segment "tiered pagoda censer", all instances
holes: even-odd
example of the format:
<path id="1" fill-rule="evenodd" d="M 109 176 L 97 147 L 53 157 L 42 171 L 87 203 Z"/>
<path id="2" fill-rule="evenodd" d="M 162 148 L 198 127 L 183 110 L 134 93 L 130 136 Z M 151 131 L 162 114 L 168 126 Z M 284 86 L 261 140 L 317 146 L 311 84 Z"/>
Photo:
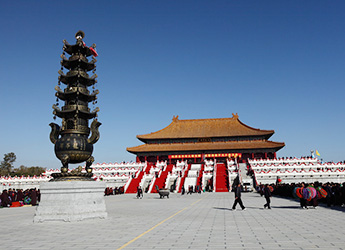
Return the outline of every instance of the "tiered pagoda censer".
<path id="1" fill-rule="evenodd" d="M 55 87 L 56 92 L 57 102 L 53 107 L 54 120 L 57 116 L 62 119 L 62 127 L 52 122 L 50 125 L 52 129 L 50 136 L 50 140 L 55 146 L 55 154 L 62 164 L 61 173 L 51 174 L 54 178 L 53 181 L 80 180 L 92 180 L 92 170 L 91 166 L 94 160 L 92 156 L 93 148 L 93 144 L 97 142 L 100 137 L 98 127 L 102 124 L 97 121 L 97 117 L 98 107 L 91 111 L 88 105 L 91 101 L 95 106 L 98 92 L 95 88 L 97 75 L 95 73 L 96 67 L 95 63 L 97 54 L 95 50 L 96 45 L 94 43 L 91 47 L 87 47 L 83 41 L 85 35 L 83 31 L 78 31 L 75 36 L 77 44 L 71 45 L 64 39 L 64 43 L 61 63 L 61 70 L 59 70 L 59 79 L 58 86 Z M 77 170 L 68 173 L 68 163 L 81 163 L 86 161 L 86 173 L 81 172 L 81 167 Z M 60 100 L 64 101 L 64 106 L 60 109 L 58 106 Z M 61 82 L 66 85 L 65 89 L 60 89 Z M 87 87 L 92 87 L 93 91 L 91 94 Z M 89 129 L 89 119 L 94 119 L 91 124 Z M 94 74 L 90 77 L 88 73 L 90 70 Z M 64 68 L 68 70 L 65 75 L 63 71 Z M 65 53 L 70 55 L 68 59 L 65 55 Z M 92 61 L 87 59 L 92 55 Z"/>

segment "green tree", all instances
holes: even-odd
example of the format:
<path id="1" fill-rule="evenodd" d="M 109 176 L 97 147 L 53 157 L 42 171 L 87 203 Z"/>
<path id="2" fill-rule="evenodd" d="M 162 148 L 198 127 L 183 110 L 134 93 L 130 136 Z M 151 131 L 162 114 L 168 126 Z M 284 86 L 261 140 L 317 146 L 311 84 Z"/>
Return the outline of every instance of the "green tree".
<path id="1" fill-rule="evenodd" d="M 5 154 L 4 157 L 3 161 L 1 161 L 0 168 L 0 175 L 4 176 L 5 175 L 9 175 L 12 171 L 14 167 L 13 164 L 16 160 L 16 156 L 12 151 L 11 153 Z"/>
<path id="2" fill-rule="evenodd" d="M 22 164 L 19 168 L 15 169 L 14 168 L 14 172 L 13 174 L 17 176 L 28 176 L 27 169 L 27 167 L 23 165 Z"/>
<path id="3" fill-rule="evenodd" d="M 36 166 L 31 166 L 33 167 L 29 167 L 28 170 L 28 175 L 30 176 L 34 176 L 34 175 L 38 176 L 45 172 L 45 168 Z"/>
<path id="4" fill-rule="evenodd" d="M 23 165 L 22 165 L 18 168 L 13 170 L 15 171 L 12 172 L 12 176 L 34 176 L 34 175 L 38 176 L 45 172 L 46 169 L 42 167 L 35 166 L 29 167 L 27 167 Z"/>

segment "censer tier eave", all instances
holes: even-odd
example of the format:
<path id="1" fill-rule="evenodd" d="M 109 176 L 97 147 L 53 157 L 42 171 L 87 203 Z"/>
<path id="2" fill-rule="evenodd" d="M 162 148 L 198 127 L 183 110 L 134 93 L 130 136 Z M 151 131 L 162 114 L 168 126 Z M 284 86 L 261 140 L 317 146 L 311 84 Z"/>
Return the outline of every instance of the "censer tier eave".
<path id="1" fill-rule="evenodd" d="M 93 174 L 91 173 L 73 173 L 69 172 L 67 173 L 53 173 L 51 176 L 55 179 L 50 180 L 51 182 L 60 181 L 94 181 L 94 179 L 92 179 Z"/>

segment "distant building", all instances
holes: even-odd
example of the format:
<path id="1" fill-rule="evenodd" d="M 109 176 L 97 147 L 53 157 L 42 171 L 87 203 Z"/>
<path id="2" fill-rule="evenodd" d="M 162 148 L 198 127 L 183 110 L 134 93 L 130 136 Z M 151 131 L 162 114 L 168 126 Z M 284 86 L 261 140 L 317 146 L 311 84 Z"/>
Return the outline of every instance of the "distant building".
<path id="1" fill-rule="evenodd" d="M 170 163 L 175 164 L 177 160 L 186 160 L 192 163 L 203 163 L 203 159 L 215 159 L 219 162 L 225 162 L 229 158 L 236 158 L 244 160 L 249 159 L 271 159 L 276 158 L 276 152 L 286 145 L 282 142 L 275 142 L 267 140 L 274 134 L 274 130 L 263 130 L 253 128 L 241 122 L 237 114 L 233 114 L 233 118 L 205 119 L 179 120 L 178 116 L 174 116 L 170 125 L 156 132 L 137 136 L 137 138 L 145 144 L 134 147 L 127 148 L 127 151 L 136 155 L 136 162 L 148 162 L 167 161 Z"/>

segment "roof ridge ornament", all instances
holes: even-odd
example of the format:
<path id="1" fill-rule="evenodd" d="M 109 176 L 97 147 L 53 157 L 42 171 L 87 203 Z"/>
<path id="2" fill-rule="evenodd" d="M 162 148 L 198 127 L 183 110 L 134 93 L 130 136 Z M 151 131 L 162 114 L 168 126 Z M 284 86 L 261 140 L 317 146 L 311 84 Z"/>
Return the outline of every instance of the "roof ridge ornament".
<path id="1" fill-rule="evenodd" d="M 178 117 L 180 116 L 176 115 L 178 116 L 173 116 L 172 121 L 175 122 L 179 120 Z"/>
<path id="2" fill-rule="evenodd" d="M 234 114 L 235 113 L 232 113 L 233 117 L 231 118 L 236 119 L 240 118 L 239 117 L 238 113 Z"/>
<path id="3" fill-rule="evenodd" d="M 81 30 L 79 30 L 75 35 L 75 37 L 78 41 L 80 39 L 81 40 L 85 37 L 85 33 Z"/>

